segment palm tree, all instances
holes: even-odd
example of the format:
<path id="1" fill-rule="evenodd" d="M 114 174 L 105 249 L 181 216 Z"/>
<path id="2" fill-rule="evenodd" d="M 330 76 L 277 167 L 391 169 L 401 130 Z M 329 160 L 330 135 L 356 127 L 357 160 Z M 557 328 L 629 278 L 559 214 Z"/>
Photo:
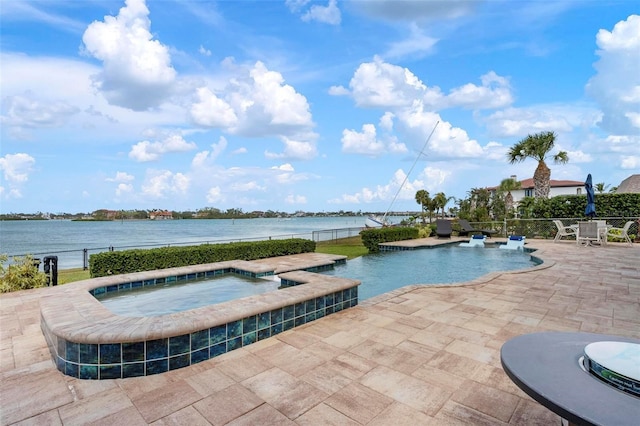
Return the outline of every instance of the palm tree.
<path id="1" fill-rule="evenodd" d="M 498 188 L 499 191 L 507 193 L 504 200 L 505 202 L 505 209 L 508 214 L 513 208 L 513 197 L 510 191 L 516 190 L 521 188 L 521 183 L 513 178 L 509 178 L 502 180 Z"/>
<path id="2" fill-rule="evenodd" d="M 551 171 L 545 162 L 547 156 L 554 146 L 556 136 L 554 132 L 543 132 L 532 135 L 529 135 L 510 148 L 507 154 L 507 158 L 511 164 L 524 161 L 525 159 L 530 158 L 537 160 L 538 164 L 533 176 L 534 184 L 534 194 L 536 198 L 548 198 L 550 187 L 550 181 Z M 552 157 L 555 163 L 564 164 L 569 161 L 567 152 L 560 151 Z"/>
<path id="3" fill-rule="evenodd" d="M 440 192 L 435 195 L 433 199 L 436 212 L 441 208 L 442 218 L 444 218 L 445 212 L 445 208 L 449 201 L 450 201 L 455 198 L 453 197 L 448 197 L 442 192 Z"/>
<path id="4" fill-rule="evenodd" d="M 600 194 L 603 194 L 610 186 L 610 184 L 606 184 L 603 182 L 601 183 L 597 183 L 594 185 L 594 189 Z"/>
<path id="5" fill-rule="evenodd" d="M 415 195 L 415 199 L 417 203 L 421 206 L 421 215 L 423 223 L 427 223 L 425 221 L 425 211 L 430 204 L 431 204 L 431 199 L 428 191 L 424 190 L 418 190 Z"/>

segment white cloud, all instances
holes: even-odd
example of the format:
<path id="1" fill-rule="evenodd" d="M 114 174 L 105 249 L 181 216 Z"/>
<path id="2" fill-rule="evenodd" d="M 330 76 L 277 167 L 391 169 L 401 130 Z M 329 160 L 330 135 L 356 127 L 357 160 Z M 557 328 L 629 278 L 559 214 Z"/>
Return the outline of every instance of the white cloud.
<path id="1" fill-rule="evenodd" d="M 135 110 L 144 110 L 158 106 L 169 94 L 176 77 L 176 72 L 172 66 L 168 48 L 153 38 L 150 30 L 151 22 L 148 16 L 149 12 L 144 0 L 126 0 L 126 6 L 120 9 L 117 17 L 105 16 L 103 22 L 95 21 L 89 25 L 82 38 L 87 53 L 103 62 L 103 71 L 94 76 L 94 84 L 111 103 Z"/>
<path id="2" fill-rule="evenodd" d="M 34 158 L 28 154 L 24 153 L 19 153 L 15 154 L 7 154 L 3 157 L 0 157 L 0 168 L 3 172 L 3 176 L 6 181 L 10 183 L 23 183 L 27 181 L 35 163 L 36 162 Z"/>
<path id="3" fill-rule="evenodd" d="M 265 191 L 267 188 L 258 184 L 256 181 L 249 181 L 247 182 L 240 182 L 234 183 L 229 187 L 233 191 L 243 192 L 254 191 Z"/>
<path id="4" fill-rule="evenodd" d="M 190 111 L 191 117 L 196 124 L 209 127 L 216 127 L 227 128 L 235 126 L 238 122 L 238 118 L 230 105 L 222 99 L 218 98 L 209 88 L 203 87 L 197 90 L 197 95 L 198 101 L 192 105 Z"/>
<path id="5" fill-rule="evenodd" d="M 207 56 L 211 56 L 212 52 L 208 49 L 207 50 L 204 46 L 200 45 L 198 52 L 203 55 L 209 57 Z"/>
<path id="6" fill-rule="evenodd" d="M 25 153 L 19 153 L 15 154 L 7 154 L 3 157 L 0 157 L 0 169 L 3 173 L 3 177 L 7 185 L 0 186 L 0 195 L 6 199 L 15 199 L 22 198 L 22 194 L 20 188 L 21 185 L 28 181 L 29 177 L 33 170 L 36 161 L 33 157 Z"/>
<path id="7" fill-rule="evenodd" d="M 526 108 L 509 108 L 493 113 L 485 119 L 488 129 L 493 136 L 504 137 L 524 137 L 528 134 L 537 133 L 543 131 L 553 131 L 568 132 L 572 130 L 574 125 L 579 124 L 578 122 L 574 121 L 570 115 L 570 108 L 563 109 L 549 105 L 537 105 L 537 106 Z"/>
<path id="8" fill-rule="evenodd" d="M 106 181 L 111 182 L 115 182 L 124 183 L 133 181 L 135 179 L 134 176 L 127 173 L 118 171 L 115 177 L 113 178 L 107 178 Z"/>
<path id="9" fill-rule="evenodd" d="M 396 138 L 391 136 L 387 137 L 383 140 L 377 138 L 375 125 L 371 124 L 363 124 L 361 133 L 354 130 L 344 129 L 341 141 L 342 145 L 342 151 L 346 153 L 361 154 L 372 156 L 377 156 L 381 154 L 389 152 L 396 153 L 403 153 L 408 151 L 405 145 L 397 142 Z M 388 117 L 386 114 L 383 118 Z"/>
<path id="10" fill-rule="evenodd" d="M 195 143 L 185 141 L 181 135 L 170 135 L 163 140 L 154 142 L 144 141 L 138 143 L 134 145 L 129 153 L 129 157 L 139 162 L 145 162 L 157 160 L 165 153 L 178 152 L 183 152 L 195 149 L 197 147 Z"/>
<path id="11" fill-rule="evenodd" d="M 354 73 L 349 85 L 357 106 L 387 108 L 409 106 L 417 99 L 421 99 L 428 92 L 434 90 L 439 93 L 439 89 L 428 89 L 409 69 L 386 63 L 376 56 L 373 62 L 362 63 Z"/>
<path id="12" fill-rule="evenodd" d="M 292 172 L 294 171 L 294 167 L 290 164 L 288 163 L 286 163 L 279 166 L 275 166 L 271 169 L 283 171 Z"/>
<path id="13" fill-rule="evenodd" d="M 55 101 L 49 102 L 35 99 L 32 93 L 26 93 L 22 95 L 9 96 L 3 99 L 3 109 L 7 112 L 0 117 L 0 122 L 6 125 L 11 126 L 33 128 L 60 127 L 68 121 L 69 117 L 79 112 L 79 108 L 73 106 L 63 101 Z"/>
<path id="14" fill-rule="evenodd" d="M 622 156 L 620 165 L 622 169 L 640 169 L 640 156 Z"/>
<path id="15" fill-rule="evenodd" d="M 362 188 L 359 192 L 352 194 L 344 194 L 339 198 L 329 200 L 329 204 L 366 204 L 378 202 L 391 202 L 397 193 L 397 200 L 409 200 L 414 199 L 416 191 L 424 188 L 424 181 L 417 179 L 413 181 L 408 180 L 408 176 L 402 169 L 398 169 L 393 175 L 391 181 L 385 185 L 378 185 L 373 189 L 368 187 Z"/>
<path id="16" fill-rule="evenodd" d="M 477 86 L 470 83 L 464 85 L 458 88 L 454 88 L 447 97 L 447 101 L 452 105 L 472 109 L 488 109 L 504 107 L 510 105 L 513 101 L 510 84 L 508 79 L 497 75 L 493 70 L 481 77 L 482 86 Z"/>
<path id="17" fill-rule="evenodd" d="M 217 203 L 224 202 L 226 198 L 222 195 L 221 188 L 218 186 L 214 186 L 216 187 L 211 187 L 207 193 L 206 199 L 208 203 Z"/>
<path id="18" fill-rule="evenodd" d="M 188 190 L 190 181 L 188 177 L 181 173 L 176 173 L 166 170 L 159 171 L 153 170 L 149 170 L 142 186 L 142 193 L 147 197 L 154 199 L 160 199 L 168 197 L 170 195 L 184 195 L 187 190 Z"/>
<path id="19" fill-rule="evenodd" d="M 301 18 L 304 22 L 315 21 L 332 25 L 338 25 L 341 21 L 341 14 L 337 4 L 337 0 L 329 0 L 328 6 L 321 6 L 316 4 L 312 5 L 309 9 Z"/>
<path id="20" fill-rule="evenodd" d="M 307 203 L 307 198 L 304 196 L 300 195 L 296 195 L 290 194 L 285 198 L 284 202 L 287 204 L 298 205 Z"/>
<path id="21" fill-rule="evenodd" d="M 568 156 L 571 163 L 588 163 L 594 161 L 593 156 L 580 150 L 566 150 Z"/>
<path id="22" fill-rule="evenodd" d="M 206 150 L 200 152 L 195 155 L 192 161 L 192 167 L 197 169 L 210 166 L 227 147 L 227 139 L 221 135 L 218 142 L 211 145 L 211 151 Z"/>
<path id="23" fill-rule="evenodd" d="M 329 94 L 333 96 L 343 96 L 350 95 L 351 92 L 346 88 L 342 86 L 331 86 L 328 91 Z"/>
<path id="24" fill-rule="evenodd" d="M 224 88 L 218 90 L 216 95 L 207 87 L 199 88 L 197 94 L 198 100 L 190 108 L 191 117 L 196 124 L 207 127 L 218 127 L 229 133 L 254 138 L 276 136 L 284 143 L 284 151 L 280 153 L 266 153 L 268 158 L 310 159 L 317 155 L 315 144 L 318 135 L 312 131 L 314 125 L 306 98 L 285 82 L 283 77 L 280 73 L 268 70 L 262 62 L 257 62 L 251 69 L 239 71 L 235 78 L 229 80 Z"/>
<path id="25" fill-rule="evenodd" d="M 408 56 L 416 56 L 421 57 L 431 52 L 438 41 L 438 39 L 432 37 L 426 36 L 420 28 L 416 24 L 412 22 L 410 26 L 411 34 L 407 39 L 397 42 L 391 43 L 389 48 L 383 56 L 387 58 L 402 58 Z"/>
<path id="26" fill-rule="evenodd" d="M 609 132 L 621 135 L 633 135 L 638 134 L 640 127 L 640 121 L 637 116 L 640 105 L 640 73 L 637 68 L 640 61 L 640 15 L 631 15 L 625 20 L 618 22 L 611 32 L 601 28 L 596 37 L 596 42 L 599 49 L 596 53 L 601 58 L 593 65 L 597 72 L 589 81 L 586 87 L 587 93 L 598 102 L 603 112 L 601 126 Z"/>
<path id="27" fill-rule="evenodd" d="M 115 193 L 117 197 L 120 197 L 124 195 L 133 193 L 133 185 L 124 183 L 120 183 L 116 189 Z"/>

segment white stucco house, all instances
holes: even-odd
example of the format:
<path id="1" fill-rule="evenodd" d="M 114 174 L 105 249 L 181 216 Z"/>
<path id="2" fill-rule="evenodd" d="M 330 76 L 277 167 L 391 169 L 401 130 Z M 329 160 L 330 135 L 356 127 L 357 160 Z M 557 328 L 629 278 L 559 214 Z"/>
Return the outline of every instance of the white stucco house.
<path id="1" fill-rule="evenodd" d="M 585 194 L 584 181 L 562 180 L 556 180 L 550 179 L 550 185 L 549 198 L 561 195 L 580 195 Z M 526 196 L 534 196 L 534 183 L 533 178 L 528 178 L 520 181 L 521 189 L 510 191 L 513 198 L 514 205 L 517 205 Z M 498 186 L 486 188 L 492 193 L 496 191 Z M 511 179 L 517 180 L 516 176 L 510 176 Z"/>

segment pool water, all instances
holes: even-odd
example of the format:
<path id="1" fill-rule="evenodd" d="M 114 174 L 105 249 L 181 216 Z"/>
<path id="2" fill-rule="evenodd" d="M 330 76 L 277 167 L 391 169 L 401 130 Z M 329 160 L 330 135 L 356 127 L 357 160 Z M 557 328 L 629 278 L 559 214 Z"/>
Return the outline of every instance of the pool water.
<path id="1" fill-rule="evenodd" d="M 436 248 L 386 252 L 367 255 L 353 259 L 322 272 L 324 274 L 359 280 L 358 297 L 360 301 L 412 284 L 442 284 L 469 281 L 494 271 L 504 271 L 528 268 L 537 265 L 529 254 L 520 250 L 500 250 L 496 248 L 466 248 L 451 245 Z M 254 295 L 277 290 L 280 285 L 280 281 L 249 277 L 239 274 L 229 273 L 217 277 L 204 280 L 176 282 L 95 295 L 111 312 L 121 316 L 138 317 L 156 316 L 189 310 Z"/>
<path id="2" fill-rule="evenodd" d="M 323 273 L 362 281 L 358 291 L 360 301 L 412 284 L 443 284 L 469 281 L 491 272 L 523 269 L 532 267 L 539 263 L 532 259 L 529 253 L 518 250 L 500 250 L 496 248 L 469 248 L 450 245 L 443 247 L 402 251 L 385 252 L 363 256 L 347 261 L 347 265 L 338 265 L 333 269 Z"/>
<path id="3" fill-rule="evenodd" d="M 217 277 L 204 280 L 195 280 L 176 283 L 161 284 L 111 293 L 105 293 L 95 297 L 114 314 L 132 317 L 144 317 L 164 315 L 193 309 L 245 297 L 277 290 L 280 285 L 278 281 L 259 278 L 253 278 L 233 273 L 229 273 Z"/>

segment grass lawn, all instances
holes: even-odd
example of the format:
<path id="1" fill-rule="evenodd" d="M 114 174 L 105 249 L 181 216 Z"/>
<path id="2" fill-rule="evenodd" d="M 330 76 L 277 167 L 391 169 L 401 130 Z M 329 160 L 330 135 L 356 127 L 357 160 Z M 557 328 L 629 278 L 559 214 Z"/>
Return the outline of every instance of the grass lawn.
<path id="1" fill-rule="evenodd" d="M 320 242 L 316 242 L 316 252 L 330 254 L 343 255 L 350 259 L 367 254 L 368 250 L 363 245 L 360 236 L 356 236 L 347 238 Z M 72 282 L 88 279 L 90 278 L 89 271 L 81 268 L 58 270 L 58 284 L 60 285 Z"/>

